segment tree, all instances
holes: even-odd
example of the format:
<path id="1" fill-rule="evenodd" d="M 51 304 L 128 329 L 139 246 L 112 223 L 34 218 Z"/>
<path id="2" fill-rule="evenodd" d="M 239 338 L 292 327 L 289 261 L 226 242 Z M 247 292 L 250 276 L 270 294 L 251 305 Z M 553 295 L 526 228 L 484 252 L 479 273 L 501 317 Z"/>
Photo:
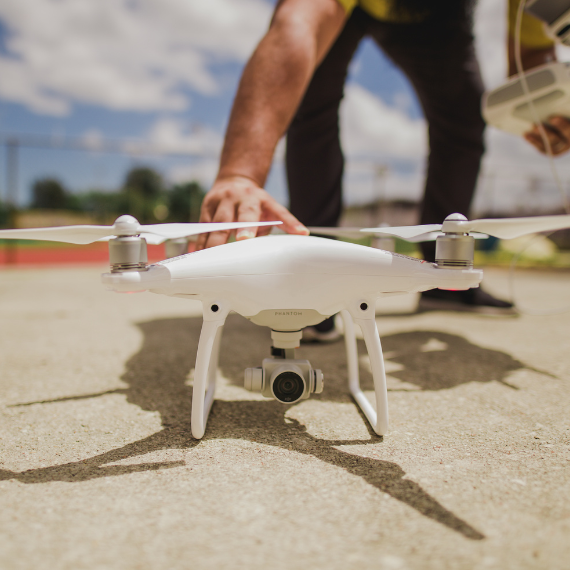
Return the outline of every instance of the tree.
<path id="1" fill-rule="evenodd" d="M 33 194 L 32 208 L 47 209 L 65 209 L 67 205 L 69 195 L 67 191 L 59 180 L 51 178 L 43 178 L 35 181 L 32 187 L 32 196 Z"/>
<path id="2" fill-rule="evenodd" d="M 4 202 L 0 201 L 0 228 L 3 228 L 7 227 L 9 219 L 10 211 L 9 207 L 4 203 Z"/>
<path id="3" fill-rule="evenodd" d="M 205 191 L 198 182 L 193 181 L 187 183 L 175 185 L 167 192 L 167 204 L 169 212 L 168 220 L 172 222 L 195 222 L 199 221 L 201 204 L 205 194 Z"/>
<path id="4" fill-rule="evenodd" d="M 122 193 L 127 196 L 128 212 L 134 216 L 142 223 L 156 222 L 155 210 L 160 203 L 164 193 L 162 178 L 158 172 L 148 167 L 135 167 L 128 172 L 123 186 Z"/>
<path id="5" fill-rule="evenodd" d="M 74 202 L 75 209 L 88 213 L 103 224 L 112 223 L 117 216 L 127 213 L 128 209 L 128 198 L 126 194 L 117 192 L 108 192 L 97 190 L 92 190 L 76 196 Z"/>

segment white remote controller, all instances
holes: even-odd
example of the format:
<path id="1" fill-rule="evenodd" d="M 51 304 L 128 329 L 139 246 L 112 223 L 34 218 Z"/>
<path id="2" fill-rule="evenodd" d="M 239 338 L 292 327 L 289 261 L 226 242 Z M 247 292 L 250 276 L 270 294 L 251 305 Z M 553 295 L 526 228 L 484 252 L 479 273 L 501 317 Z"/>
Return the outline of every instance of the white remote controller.
<path id="1" fill-rule="evenodd" d="M 487 123 L 507 132 L 517 135 L 521 135 L 530 130 L 537 121 L 544 122 L 551 116 L 558 115 L 570 117 L 570 63 L 554 62 L 537 67 L 524 73 L 528 88 L 529 98 L 520 78 L 514 77 L 501 86 L 484 94 L 482 105 L 482 114 Z"/>

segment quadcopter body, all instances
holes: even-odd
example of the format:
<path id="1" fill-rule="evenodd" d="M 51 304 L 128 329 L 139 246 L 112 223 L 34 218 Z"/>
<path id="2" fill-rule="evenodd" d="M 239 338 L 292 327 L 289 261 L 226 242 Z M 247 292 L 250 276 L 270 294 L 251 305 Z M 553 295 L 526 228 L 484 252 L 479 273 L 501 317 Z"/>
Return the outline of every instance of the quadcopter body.
<path id="1" fill-rule="evenodd" d="M 303 327 L 317 324 L 334 314 L 340 313 L 343 319 L 350 390 L 377 434 L 384 435 L 388 429 L 388 408 L 386 382 L 382 351 L 375 319 L 376 298 L 437 288 L 463 290 L 478 286 L 482 278 L 482 271 L 471 268 L 442 268 L 432 263 L 377 249 L 318 237 L 281 235 L 236 242 L 168 259 L 148 267 L 143 271 L 128 271 L 103 274 L 102 280 L 110 289 L 121 292 L 144 291 L 202 301 L 204 321 L 199 343 L 194 378 L 192 433 L 197 438 L 203 437 L 209 412 L 214 397 L 221 331 L 228 313 L 233 310 L 256 324 L 271 328 L 273 358 L 264 360 L 262 366 L 245 370 L 245 387 L 286 403 L 295 403 L 323 390 L 323 376 L 320 370 L 313 370 L 309 362 L 295 359 L 295 349 L 299 346 Z M 372 367 L 376 404 L 375 409 L 360 388 L 355 323 L 361 327 Z"/>
<path id="2" fill-rule="evenodd" d="M 232 310 L 260 325 L 268 326 L 276 330 L 295 330 L 318 323 L 345 308 L 347 299 L 371 298 L 423 291 L 435 288 L 462 290 L 477 286 L 482 278 L 482 271 L 470 268 L 462 270 L 440 268 L 434 264 L 395 253 L 343 242 L 309 236 L 278 235 L 260 239 L 239 241 L 165 260 L 149 266 L 146 270 L 103 274 L 102 281 L 112 290 L 124 292 L 145 291 L 183 298 L 192 298 L 207 302 L 222 298 L 231 304 Z M 267 311 L 275 313 L 272 318 Z"/>

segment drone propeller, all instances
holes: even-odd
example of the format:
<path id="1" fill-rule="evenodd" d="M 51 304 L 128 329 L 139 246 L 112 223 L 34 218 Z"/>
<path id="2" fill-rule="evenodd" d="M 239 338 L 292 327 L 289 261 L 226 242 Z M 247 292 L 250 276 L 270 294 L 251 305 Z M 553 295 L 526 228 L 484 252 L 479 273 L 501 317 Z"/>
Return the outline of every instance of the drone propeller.
<path id="1" fill-rule="evenodd" d="M 140 235 L 152 244 L 159 244 L 167 240 L 216 231 L 224 231 L 242 228 L 282 224 L 278 221 L 262 222 L 199 223 L 178 223 L 142 225 L 133 217 L 128 215 L 123 215 L 117 219 L 112 226 L 82 225 L 40 228 L 0 230 L 0 239 L 18 239 L 41 240 L 64 242 L 76 244 L 88 244 L 98 241 L 105 241 L 118 236 L 135 236 Z"/>
<path id="2" fill-rule="evenodd" d="M 324 236 L 339 237 L 351 239 L 362 239 L 363 237 L 361 230 L 361 228 L 355 227 L 308 227 L 308 229 L 312 235 L 320 235 Z"/>
<path id="3" fill-rule="evenodd" d="M 330 236 L 352 239 L 361 239 L 363 234 L 394 236 L 405 240 L 412 243 L 416 243 L 435 240 L 441 234 L 441 225 L 433 224 L 432 225 L 399 227 L 392 228 L 388 226 L 384 227 L 363 229 L 355 227 L 309 227 L 310 234 Z M 420 234 L 410 230 L 420 228 Z M 487 235 L 475 236 L 477 238 L 487 238 Z M 402 232 L 403 229 L 411 231 Z M 394 233 L 390 230 L 396 230 Z"/>
<path id="4" fill-rule="evenodd" d="M 428 241 L 437 237 L 441 231 L 443 225 L 439 224 L 428 224 L 426 225 L 404 226 L 369 228 L 363 228 L 359 231 L 364 234 L 375 235 L 387 235 L 397 237 L 409 241 Z"/>
<path id="5" fill-rule="evenodd" d="M 380 235 L 391 235 L 407 239 L 411 238 L 420 241 L 426 241 L 427 232 L 434 232 L 436 243 L 435 263 L 441 267 L 459 269 L 469 268 L 473 266 L 474 252 L 474 238 L 493 236 L 502 239 L 510 239 L 533 233 L 570 228 L 570 215 L 544 216 L 521 218 L 467 220 L 465 216 L 456 213 L 448 216 L 442 225 L 429 225 L 377 228 L 366 228 L 361 231 L 365 234 Z"/>
<path id="6" fill-rule="evenodd" d="M 483 233 L 502 239 L 510 239 L 533 233 L 562 229 L 570 227 L 570 215 L 544 216 L 517 218 L 468 220 L 463 216 L 458 214 L 452 214 L 441 224 L 435 224 L 412 226 L 369 228 L 363 228 L 361 232 L 374 235 L 391 235 L 409 240 L 424 241 L 423 233 L 436 232 L 435 237 L 442 231 L 446 233 L 468 233 L 472 232 Z"/>
<path id="7" fill-rule="evenodd" d="M 511 239 L 534 233 L 564 229 L 570 227 L 570 215 L 556 215 L 554 216 L 544 216 L 517 218 L 496 219 L 462 220 L 446 220 L 442 226 L 443 232 L 483 232 L 501 239 Z"/>

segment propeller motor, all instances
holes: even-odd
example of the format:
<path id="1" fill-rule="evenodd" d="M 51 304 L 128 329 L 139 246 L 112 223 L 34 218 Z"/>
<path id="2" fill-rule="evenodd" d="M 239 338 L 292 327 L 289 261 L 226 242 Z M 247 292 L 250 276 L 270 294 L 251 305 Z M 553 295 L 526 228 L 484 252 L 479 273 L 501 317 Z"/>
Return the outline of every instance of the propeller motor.
<path id="1" fill-rule="evenodd" d="M 462 231 L 446 231 L 446 226 L 445 222 L 452 222 L 467 221 L 466 217 L 459 213 L 448 215 L 442 228 L 443 234 L 436 237 L 436 248 L 435 263 L 440 267 L 454 269 L 468 269 L 473 267 L 475 245 L 475 238 L 471 235 Z"/>

